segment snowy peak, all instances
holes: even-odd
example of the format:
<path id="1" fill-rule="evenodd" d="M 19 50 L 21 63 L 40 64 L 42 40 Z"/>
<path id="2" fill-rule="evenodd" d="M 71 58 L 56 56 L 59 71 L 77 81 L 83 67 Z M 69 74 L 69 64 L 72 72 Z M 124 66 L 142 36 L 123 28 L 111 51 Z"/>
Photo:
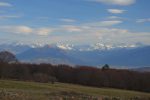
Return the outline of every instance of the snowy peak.
<path id="1" fill-rule="evenodd" d="M 56 46 L 61 49 L 66 50 L 73 50 L 74 49 L 74 45 L 70 44 L 57 44 Z"/>
<path id="2" fill-rule="evenodd" d="M 21 43 L 16 43 L 12 44 L 1 44 L 1 47 L 6 48 L 14 46 L 12 47 L 16 48 L 14 47 L 21 48 L 25 47 L 28 48 L 26 47 L 31 48 L 44 48 L 42 47 L 46 48 L 44 47 L 49 48 L 55 48 L 67 51 L 67 50 L 71 51 L 71 50 L 75 51 L 73 50 L 80 51 L 88 51 L 99 50 L 99 51 L 103 50 L 101 51 L 106 50 L 116 49 L 129 48 L 134 48 L 143 46 L 144 45 L 134 44 L 118 44 L 114 45 L 110 44 L 98 43 L 93 44 L 81 45 L 70 44 L 64 43 L 48 44 L 34 43 L 36 44 L 29 44 L 29 45 Z"/>

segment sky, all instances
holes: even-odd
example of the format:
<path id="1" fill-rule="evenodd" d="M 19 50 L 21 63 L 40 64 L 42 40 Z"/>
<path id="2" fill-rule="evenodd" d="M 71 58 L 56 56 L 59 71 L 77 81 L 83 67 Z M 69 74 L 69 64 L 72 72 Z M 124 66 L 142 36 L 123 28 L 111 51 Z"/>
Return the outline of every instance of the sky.
<path id="1" fill-rule="evenodd" d="M 92 44 L 99 43 L 111 45 L 133 45 L 137 44 L 150 45 L 150 11 L 149 13 L 150 5 L 150 0 L 0 0 L 0 43 L 13 43 L 36 44 L 53 44 L 57 43 L 80 44 Z"/>

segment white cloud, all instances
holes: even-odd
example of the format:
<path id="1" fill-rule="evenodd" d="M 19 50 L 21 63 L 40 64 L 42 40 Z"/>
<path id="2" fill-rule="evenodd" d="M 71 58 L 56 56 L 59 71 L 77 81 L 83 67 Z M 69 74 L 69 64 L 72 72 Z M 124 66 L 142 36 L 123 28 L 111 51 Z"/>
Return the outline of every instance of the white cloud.
<path id="1" fill-rule="evenodd" d="M 0 15 L 0 20 L 3 19 L 7 19 L 16 18 L 20 18 L 22 16 L 16 15 Z"/>
<path id="2" fill-rule="evenodd" d="M 93 43 L 100 42 L 112 45 L 114 44 L 118 44 L 122 43 L 127 44 L 134 44 L 139 43 L 146 44 L 150 44 L 150 33 L 148 32 L 133 32 L 129 30 L 110 27 L 111 26 L 116 25 L 122 23 L 122 21 L 118 20 L 115 20 L 111 21 L 103 21 L 87 23 L 83 23 L 78 25 L 62 25 L 56 26 L 52 28 L 42 27 L 44 28 L 38 27 L 40 28 L 36 28 L 25 26 L 0 26 L 0 32 L 3 33 L 9 33 L 9 34 L 13 33 L 18 34 L 25 34 L 27 39 L 20 41 L 26 41 L 35 42 L 39 41 L 43 43 L 51 43 L 66 42 L 78 44 L 87 44 Z M 38 35 L 43 36 L 45 37 L 35 37 L 37 36 L 40 36 Z M 34 37 L 31 37 L 31 35 L 35 35 L 36 36 Z M 22 39 L 24 38 L 21 35 Z M 55 34 L 50 34 L 53 33 Z M 18 35 L 13 35 L 16 36 Z M 17 37 L 16 39 L 18 39 Z M 70 33 L 72 34 L 69 34 Z"/>
<path id="3" fill-rule="evenodd" d="M 120 20 L 110 20 L 106 21 L 101 21 L 88 23 L 84 23 L 80 25 L 61 25 L 61 26 L 56 28 L 55 31 L 59 31 L 72 32 L 81 32 L 88 29 L 92 27 L 100 27 L 98 28 L 103 27 L 111 27 L 111 26 L 120 24 L 123 22 Z"/>
<path id="4" fill-rule="evenodd" d="M 121 14 L 125 12 L 127 10 L 115 9 L 107 9 L 108 12 L 114 14 Z"/>
<path id="5" fill-rule="evenodd" d="M 4 2 L 0 2 L 0 7 L 11 7 L 13 6 L 9 3 Z"/>
<path id="6" fill-rule="evenodd" d="M 150 22 L 150 18 L 146 18 L 148 19 L 139 19 L 135 22 L 139 23 Z"/>
<path id="7" fill-rule="evenodd" d="M 100 27 L 109 27 L 115 25 L 121 24 L 123 21 L 119 20 L 105 20 L 107 21 L 102 21 L 89 23 L 87 23 L 85 24 L 89 26 Z"/>
<path id="8" fill-rule="evenodd" d="M 111 26 L 116 25 L 122 23 L 122 21 L 118 20 L 113 20 L 111 21 L 103 21 L 101 22 L 102 26 Z"/>
<path id="9" fill-rule="evenodd" d="M 53 32 L 53 30 L 49 28 L 40 28 L 36 30 L 35 30 L 34 34 L 35 32 L 36 34 L 45 36 L 50 35 L 48 34 Z"/>
<path id="10" fill-rule="evenodd" d="M 130 5 L 136 2 L 136 0 L 89 0 L 87 1 L 92 1 L 106 4 L 116 5 L 125 6 Z"/>
<path id="11" fill-rule="evenodd" d="M 61 19 L 60 20 L 60 21 L 67 22 L 76 22 L 76 20 L 75 19 L 63 18 Z"/>
<path id="12" fill-rule="evenodd" d="M 116 16 L 110 16 L 105 19 L 114 20 L 123 20 L 124 18 Z"/>
<path id="13" fill-rule="evenodd" d="M 72 25 L 63 25 L 59 28 L 62 30 L 70 32 L 81 32 L 82 30 L 80 27 Z"/>
<path id="14" fill-rule="evenodd" d="M 0 26 L 0 31 L 3 32 L 12 33 L 21 34 L 19 33 L 24 34 L 28 34 L 32 32 L 32 28 L 25 26 Z"/>
<path id="15" fill-rule="evenodd" d="M 0 32 L 10 33 L 21 34 L 28 35 L 32 34 L 44 36 L 46 35 L 50 35 L 48 34 L 51 33 L 53 30 L 50 28 L 33 28 L 26 26 L 0 26 Z"/>
<path id="16" fill-rule="evenodd" d="M 104 43 L 113 45 L 114 44 L 118 44 L 122 43 L 127 44 L 135 44 L 139 42 L 139 43 L 146 44 L 150 44 L 150 39 L 149 41 L 150 33 L 148 32 L 133 32 L 129 30 L 125 29 L 120 29 L 118 28 L 106 27 L 109 26 L 115 25 L 121 23 L 121 21 L 101 21 L 99 22 L 83 23 L 79 25 L 65 25 L 62 27 L 59 26 L 57 30 L 55 31 L 59 32 L 64 33 L 64 34 L 58 35 L 52 34 L 55 36 L 51 37 L 52 41 L 59 42 L 67 42 L 79 44 L 91 43 L 102 42 Z M 74 32 L 74 34 L 65 34 L 66 32 Z M 101 25 L 104 24 L 106 25 Z"/>
<path id="17" fill-rule="evenodd" d="M 60 30 L 58 31 L 64 33 L 64 34 L 58 35 L 53 34 L 53 36 L 48 38 L 51 38 L 51 41 L 55 41 L 56 43 L 61 41 L 62 42 L 66 42 L 78 44 L 87 44 L 99 42 L 105 43 L 111 45 L 124 43 L 125 44 L 134 44 L 139 43 L 146 44 L 150 44 L 150 39 L 149 41 L 150 33 L 148 32 L 133 32 L 129 30 L 124 29 L 114 28 L 108 27 L 110 28 L 104 27 L 100 27 L 92 26 L 83 24 L 79 26 L 73 26 L 76 27 L 80 27 L 80 31 L 76 31 L 74 34 L 65 34 L 69 30 Z"/>

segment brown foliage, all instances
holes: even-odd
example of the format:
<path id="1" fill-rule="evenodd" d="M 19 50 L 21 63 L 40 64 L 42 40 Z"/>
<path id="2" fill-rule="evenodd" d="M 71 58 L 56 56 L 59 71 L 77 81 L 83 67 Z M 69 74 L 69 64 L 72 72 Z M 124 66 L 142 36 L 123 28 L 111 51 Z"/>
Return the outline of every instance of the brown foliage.
<path id="1" fill-rule="evenodd" d="M 13 64 L 5 63 L 0 63 L 0 78 L 3 79 L 12 79 L 29 81 L 46 82 L 51 82 L 53 83 L 58 80 L 60 82 L 72 83 L 77 84 L 92 86 L 99 87 L 107 87 L 124 89 L 135 90 L 141 91 L 150 92 L 150 73 L 148 72 L 144 72 L 144 73 L 126 70 L 112 69 L 108 68 L 110 69 L 105 70 L 97 68 L 84 66 L 80 66 L 74 67 L 66 65 L 60 65 L 42 64 L 38 64 L 40 65 L 34 64 L 22 64 L 16 63 L 18 64 L 11 63 Z"/>

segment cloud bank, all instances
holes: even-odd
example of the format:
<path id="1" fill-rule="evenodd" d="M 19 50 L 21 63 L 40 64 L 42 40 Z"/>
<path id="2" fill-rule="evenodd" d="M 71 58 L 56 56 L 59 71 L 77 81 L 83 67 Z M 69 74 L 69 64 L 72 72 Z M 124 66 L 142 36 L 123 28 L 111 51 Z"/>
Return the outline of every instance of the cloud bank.
<path id="1" fill-rule="evenodd" d="M 75 19 L 63 18 L 61 19 L 60 20 L 60 21 L 65 22 L 70 22 L 68 23 L 75 22 L 77 21 Z"/>
<path id="2" fill-rule="evenodd" d="M 22 16 L 16 15 L 0 15 L 0 20 L 5 19 L 9 19 L 16 18 L 20 18 Z"/>
<path id="3" fill-rule="evenodd" d="M 29 35 L 34 34 L 35 35 L 46 36 L 50 34 L 53 30 L 49 28 L 32 28 L 28 26 L 25 26 L 21 25 L 19 26 L 0 26 L 0 32 L 11 33 L 23 35 Z"/>
<path id="4" fill-rule="evenodd" d="M 127 6 L 133 4 L 137 1 L 135 0 L 87 0 L 90 1 L 101 3 L 112 5 L 114 5 Z"/>
<path id="5" fill-rule="evenodd" d="M 11 7 L 13 6 L 9 3 L 4 2 L 0 2 L 0 7 Z"/>
<path id="6" fill-rule="evenodd" d="M 150 22 L 150 18 L 145 18 L 147 19 L 137 19 L 137 21 L 135 22 L 140 23 Z"/>
<path id="7" fill-rule="evenodd" d="M 115 9 L 107 9 L 108 12 L 114 14 L 121 14 L 125 12 L 127 10 Z"/>

